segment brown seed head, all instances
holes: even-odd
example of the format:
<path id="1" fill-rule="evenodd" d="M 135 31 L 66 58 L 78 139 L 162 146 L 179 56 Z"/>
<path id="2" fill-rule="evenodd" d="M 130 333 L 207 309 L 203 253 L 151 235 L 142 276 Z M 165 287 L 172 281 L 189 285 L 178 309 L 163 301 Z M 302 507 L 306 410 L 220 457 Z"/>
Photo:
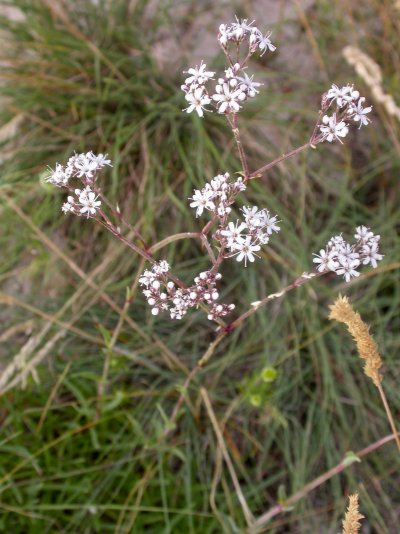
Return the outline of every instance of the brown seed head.
<path id="1" fill-rule="evenodd" d="M 357 534 L 362 524 L 358 521 L 365 517 L 359 513 L 358 502 L 358 494 L 354 494 L 349 496 L 349 504 L 343 521 L 343 525 L 342 534 Z"/>
<path id="2" fill-rule="evenodd" d="M 378 371 L 382 365 L 382 361 L 377 345 L 369 332 L 369 327 L 363 321 L 358 313 L 354 310 L 347 297 L 343 297 L 339 295 L 334 304 L 330 306 L 330 311 L 329 319 L 345 323 L 350 333 L 356 342 L 358 351 L 361 358 L 365 360 L 364 371 L 367 376 L 371 379 L 377 387 L 381 382 L 381 376 Z"/>

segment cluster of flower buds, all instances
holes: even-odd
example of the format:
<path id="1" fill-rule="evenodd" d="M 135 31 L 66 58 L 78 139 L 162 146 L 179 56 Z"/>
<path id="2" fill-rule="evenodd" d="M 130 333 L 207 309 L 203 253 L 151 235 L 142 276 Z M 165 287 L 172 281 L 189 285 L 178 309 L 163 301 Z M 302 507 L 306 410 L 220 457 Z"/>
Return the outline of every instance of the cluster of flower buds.
<path id="1" fill-rule="evenodd" d="M 205 209 L 215 214 L 220 220 L 225 218 L 231 211 L 230 205 L 234 202 L 236 197 L 240 192 L 245 190 L 246 186 L 242 177 L 238 177 L 235 181 L 230 181 L 230 176 L 228 172 L 224 174 L 216 176 L 200 190 L 194 190 L 194 195 L 188 199 L 192 201 L 189 206 L 196 209 L 196 217 L 201 216 Z"/>
<path id="2" fill-rule="evenodd" d="M 202 61 L 199 67 L 191 68 L 183 72 L 189 75 L 181 87 L 185 94 L 185 98 L 189 105 L 184 111 L 188 113 L 195 111 L 202 118 L 205 111 L 212 111 L 204 107 L 214 101 L 218 112 L 226 114 L 231 113 L 236 114 L 241 108 L 240 103 L 250 98 L 254 98 L 258 93 L 258 89 L 262 84 L 253 80 L 253 76 L 249 76 L 244 72 L 245 64 L 249 58 L 258 48 L 261 52 L 261 56 L 267 50 L 273 51 L 277 48 L 269 41 L 270 34 L 263 36 L 259 29 L 255 27 L 245 19 L 237 21 L 229 25 L 222 24 L 219 29 L 218 41 L 227 55 L 229 62 L 229 68 L 225 70 L 225 75 L 218 78 L 214 93 L 210 93 L 207 88 L 207 82 L 213 78 L 215 72 L 207 71 L 207 66 Z M 238 53 L 239 47 L 245 40 L 248 44 L 248 50 L 245 58 L 241 63 L 239 59 L 234 63 L 229 54 L 229 42 L 236 43 Z"/>
<path id="3" fill-rule="evenodd" d="M 216 237 L 222 245 L 230 249 L 231 256 L 236 256 L 237 261 L 244 261 L 247 267 L 247 261 L 254 262 L 257 255 L 256 252 L 260 251 L 262 245 L 267 245 L 273 232 L 279 232 L 280 228 L 277 223 L 279 222 L 276 216 L 272 216 L 267 209 L 258 210 L 257 206 L 251 207 L 243 207 L 242 210 L 244 217 L 244 222 L 237 221 L 236 224 L 229 222 L 227 226 L 217 231 Z"/>
<path id="4" fill-rule="evenodd" d="M 111 167 L 111 160 L 107 159 L 107 155 L 99 154 L 97 155 L 91 152 L 74 155 L 70 157 L 65 167 L 57 162 L 55 169 L 50 169 L 51 173 L 46 179 L 47 182 L 58 187 L 65 188 L 76 195 L 76 199 L 73 195 L 68 196 L 67 201 L 63 205 L 61 210 L 65 213 L 71 213 L 78 215 L 94 216 L 101 205 L 101 201 L 98 199 L 98 195 L 92 190 L 97 179 L 97 172 L 107 165 Z M 72 187 L 71 182 L 72 179 L 78 179 L 85 187 L 82 189 Z"/>
<path id="5" fill-rule="evenodd" d="M 333 105 L 335 109 L 332 115 L 325 114 L 322 119 L 322 124 L 319 125 L 319 135 L 314 142 L 333 141 L 338 140 L 342 143 L 341 138 L 343 138 L 349 133 L 349 124 L 347 121 L 351 120 L 359 124 L 359 128 L 364 125 L 366 125 L 371 121 L 366 115 L 371 112 L 372 107 L 364 107 L 365 98 L 360 96 L 359 92 L 354 89 L 353 85 L 348 85 L 341 87 L 333 84 L 326 94 L 324 94 L 322 100 L 322 111 L 325 112 Z"/>
<path id="6" fill-rule="evenodd" d="M 236 16 L 236 21 L 228 25 L 226 24 L 220 24 L 219 29 L 218 40 L 222 48 L 227 51 L 230 43 L 237 45 L 247 42 L 249 47 L 248 54 L 250 55 L 259 50 L 262 56 L 267 50 L 274 52 L 276 48 L 270 40 L 271 32 L 269 32 L 264 36 L 262 32 L 257 27 L 253 26 L 254 21 L 249 23 L 248 24 L 248 19 L 239 20 Z"/>
<path id="7" fill-rule="evenodd" d="M 222 278 L 222 274 L 211 271 L 202 272 L 194 278 L 194 283 L 191 287 L 185 288 L 177 288 L 174 282 L 168 280 L 167 273 L 169 269 L 169 265 L 166 261 L 162 261 L 153 265 L 152 270 L 145 270 L 138 282 L 144 287 L 143 293 L 152 309 L 152 315 L 158 315 L 161 310 L 169 311 L 171 319 L 182 319 L 187 312 L 191 308 L 197 307 L 201 302 L 211 306 L 211 308 L 208 318 L 211 320 L 224 316 L 234 309 L 234 304 L 229 305 L 216 303 L 219 296 L 216 286 L 217 282 Z"/>
<path id="8" fill-rule="evenodd" d="M 313 262 L 318 264 L 317 270 L 321 272 L 331 271 L 343 276 L 348 283 L 352 277 L 357 277 L 361 274 L 357 271 L 361 264 L 366 265 L 371 264 L 372 268 L 377 268 L 377 262 L 383 259 L 383 255 L 379 254 L 379 246 L 380 236 L 375 234 L 368 228 L 364 226 L 360 226 L 356 228 L 355 238 L 357 243 L 351 245 L 345 241 L 341 235 L 332 237 L 327 244 L 325 249 L 321 249 L 319 255 L 314 254 Z"/>

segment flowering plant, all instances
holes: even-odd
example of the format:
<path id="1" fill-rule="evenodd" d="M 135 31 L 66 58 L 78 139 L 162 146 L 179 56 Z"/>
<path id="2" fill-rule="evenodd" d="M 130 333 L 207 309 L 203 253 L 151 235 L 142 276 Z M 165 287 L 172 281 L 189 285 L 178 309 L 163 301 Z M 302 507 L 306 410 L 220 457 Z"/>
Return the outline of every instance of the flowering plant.
<path id="1" fill-rule="evenodd" d="M 190 199 L 190 207 L 196 210 L 196 218 L 208 213 L 212 216 L 198 234 L 183 233 L 168 237 L 158 244 L 148 247 L 138 232 L 124 219 L 118 207 L 113 207 L 107 200 L 97 183 L 97 172 L 112 163 L 105 155 L 91 152 L 72 156 L 65 167 L 57 163 L 47 180 L 54 185 L 67 189 L 70 193 L 62 207 L 63 212 L 94 219 L 153 265 L 138 279 L 153 315 L 158 315 L 160 311 L 168 311 L 172 319 L 182 319 L 189 309 L 200 306 L 206 311 L 209 319 L 216 322 L 227 331 L 248 316 L 248 311 L 227 327 L 221 319 L 234 309 L 235 305 L 218 303 L 219 293 L 216 286 L 221 279 L 220 266 L 224 260 L 235 257 L 238 262 L 253 263 L 264 246 L 268 245 L 271 237 L 281 230 L 279 216 L 257 206 L 243 206 L 240 210 L 242 219 L 230 220 L 233 206 L 241 193 L 245 192 L 251 180 L 258 178 L 267 170 L 307 148 L 315 148 L 319 143 L 340 141 L 347 136 L 352 121 L 360 128 L 368 124 L 371 107 L 364 107 L 365 100 L 351 84 L 340 87 L 334 84 L 322 95 L 320 110 L 309 140 L 303 145 L 250 172 L 238 125 L 238 117 L 246 101 L 255 98 L 263 85 L 247 73 L 249 60 L 255 54 L 273 53 L 277 47 L 270 41 L 271 33 L 264 34 L 247 19 L 237 20 L 233 23 L 219 25 L 218 42 L 226 57 L 227 69 L 215 79 L 216 73 L 208 69 L 204 62 L 183 72 L 187 75 L 182 87 L 188 106 L 183 110 L 189 113 L 196 112 L 201 119 L 213 109 L 226 117 L 234 135 L 242 167 L 239 177 L 232 179 L 228 172 L 214 176 L 202 189 L 196 189 Z M 370 264 L 374 269 L 383 257 L 379 252 L 379 238 L 368 228 L 360 225 L 356 230 L 356 244 L 350 245 L 340 235 L 333 237 L 313 260 L 317 271 L 302 274 L 295 282 L 276 295 L 283 295 L 288 289 L 298 286 L 313 277 L 331 271 L 344 276 L 346 282 L 359 275 L 358 267 Z M 156 261 L 151 252 L 177 239 L 194 236 L 202 241 L 211 262 L 210 269 L 197 274 L 192 285 L 187 286 L 170 272 L 170 267 L 165 260 Z M 121 223 L 133 230 L 138 244 L 126 238 L 120 227 Z M 71 184 L 72 180 L 79 180 L 83 187 L 76 188 Z M 253 303 L 254 310 L 258 308 L 264 300 Z M 107 215 L 103 208 L 104 203 L 111 212 Z M 216 246 L 212 246 L 210 234 Z"/>

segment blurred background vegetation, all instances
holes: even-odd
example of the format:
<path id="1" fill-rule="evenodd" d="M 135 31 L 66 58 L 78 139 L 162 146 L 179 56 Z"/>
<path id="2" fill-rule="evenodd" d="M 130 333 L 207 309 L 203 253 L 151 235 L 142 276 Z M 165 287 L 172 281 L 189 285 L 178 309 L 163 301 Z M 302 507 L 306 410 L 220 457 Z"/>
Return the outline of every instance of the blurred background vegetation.
<path id="1" fill-rule="evenodd" d="M 384 89 L 400 104 L 400 4 L 387 0 L 230 1 L 126 0 L 0 0 L 0 105 L 0 244 L 0 332 L 2 369 L 14 358 L 41 362 L 23 386 L 10 387 L 1 398 L 0 477 L 0 531 L 16 533 L 245 533 L 245 519 L 199 390 L 206 388 L 241 487 L 253 515 L 258 516 L 340 462 L 349 451 L 357 451 L 391 433 L 375 389 L 364 376 L 353 344 L 342 326 L 328 322 L 328 307 L 340 291 L 347 295 L 370 326 L 384 357 L 385 388 L 395 415 L 399 413 L 398 361 L 399 341 L 399 171 L 400 123 L 378 102 L 342 56 L 343 46 L 357 46 L 381 66 Z M 102 188 L 151 244 L 175 232 L 199 230 L 202 221 L 195 220 L 186 199 L 216 173 L 241 169 L 232 138 L 223 118 L 209 113 L 204 120 L 183 113 L 182 70 L 204 57 L 213 68 L 224 68 L 215 37 L 219 23 L 232 21 L 234 14 L 256 19 L 259 28 L 272 30 L 277 51 L 253 62 L 255 77 L 265 83 L 259 97 L 247 105 L 240 117 L 244 141 L 252 169 L 307 140 L 316 118 L 321 94 L 333 83 L 353 82 L 374 106 L 372 127 L 352 132 L 343 146 L 326 144 L 288 161 L 252 183 L 245 195 L 249 203 L 267 207 L 282 218 L 282 230 L 258 262 L 246 269 L 232 261 L 224 262 L 222 296 L 241 313 L 254 301 L 281 288 L 311 266 L 312 256 L 334 233 L 351 238 L 356 225 L 365 224 L 381 235 L 384 262 L 346 285 L 338 277 L 318 279 L 261 309 L 223 341 L 207 367 L 193 381 L 168 439 L 160 439 L 186 376 L 216 334 L 201 309 L 174 323 L 161 315 L 154 319 L 134 283 L 145 264 L 93 222 L 61 215 L 62 193 L 44 182 L 47 167 L 77 151 L 107 151 L 115 164 L 102 177 Z M 396 534 L 400 510 L 398 453 L 393 441 L 331 478 L 262 528 L 269 533 L 338 533 L 349 492 L 359 491 L 364 533 Z M 158 256 L 171 262 L 175 274 L 189 282 L 195 273 L 207 268 L 207 258 L 196 241 L 174 242 Z M 99 406 L 97 392 L 107 354 L 112 361 L 105 394 Z M 126 288 L 133 286 L 134 299 L 124 306 Z"/>

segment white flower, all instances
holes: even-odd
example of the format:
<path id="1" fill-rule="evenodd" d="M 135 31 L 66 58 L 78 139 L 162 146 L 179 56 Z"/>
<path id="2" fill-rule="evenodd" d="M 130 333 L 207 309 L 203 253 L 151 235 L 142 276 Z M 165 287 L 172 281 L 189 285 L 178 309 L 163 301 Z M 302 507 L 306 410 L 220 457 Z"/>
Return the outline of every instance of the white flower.
<path id="1" fill-rule="evenodd" d="M 360 261 L 356 259 L 348 261 L 345 257 L 340 258 L 340 268 L 335 271 L 339 275 L 343 274 L 346 282 L 349 282 L 352 277 L 357 277 L 361 274 L 355 269 L 360 265 Z"/>
<path id="2" fill-rule="evenodd" d="M 212 95 L 212 99 L 217 102 L 218 111 L 219 113 L 232 112 L 238 112 L 240 109 L 239 100 L 243 100 L 243 95 L 245 99 L 245 94 L 240 90 L 232 90 L 226 82 L 221 85 L 216 85 L 216 93 Z"/>
<path id="3" fill-rule="evenodd" d="M 216 207 L 212 199 L 214 192 L 211 190 L 207 190 L 209 191 L 203 189 L 202 191 L 195 189 L 193 197 L 188 198 L 194 202 L 189 203 L 191 208 L 197 208 L 196 213 L 196 217 L 201 216 L 204 209 L 212 210 Z"/>
<path id="4" fill-rule="evenodd" d="M 344 250 L 346 244 L 347 244 L 341 234 L 337 236 L 333 236 L 328 242 L 327 247 L 330 248 L 339 254 L 340 252 Z"/>
<path id="5" fill-rule="evenodd" d="M 336 101 L 338 107 L 342 107 L 354 101 L 359 97 L 359 91 L 354 91 L 353 86 L 349 85 L 344 86 L 339 88 L 337 85 L 333 84 L 327 93 L 327 98 L 332 100 L 332 102 Z"/>
<path id="6" fill-rule="evenodd" d="M 249 207 L 243 206 L 242 211 L 244 215 L 246 223 L 251 227 L 260 227 L 264 225 L 264 214 L 262 210 L 258 212 L 258 208 L 257 206 Z"/>
<path id="7" fill-rule="evenodd" d="M 343 121 L 337 122 L 336 114 L 335 113 L 330 117 L 326 115 L 322 118 L 323 125 L 320 125 L 320 130 L 323 134 L 323 140 L 328 140 L 326 141 L 331 142 L 337 138 L 342 144 L 340 137 L 345 137 L 349 131 L 347 124 Z"/>
<path id="8" fill-rule="evenodd" d="M 227 238 L 227 246 L 234 250 L 236 244 L 242 243 L 246 240 L 241 233 L 248 227 L 245 223 L 240 223 L 237 220 L 236 225 L 232 222 L 229 222 L 228 227 L 220 231 L 220 234 L 226 238 Z"/>
<path id="9" fill-rule="evenodd" d="M 365 226 L 358 226 L 360 227 L 356 227 L 356 232 L 354 236 L 357 240 L 360 240 L 367 241 L 371 238 L 374 237 L 374 233 L 370 231 L 370 229 Z"/>
<path id="10" fill-rule="evenodd" d="M 364 245 L 363 248 L 363 259 L 362 263 L 366 266 L 369 262 L 373 268 L 377 268 L 377 261 L 379 261 L 383 259 L 383 255 L 379 254 L 378 251 L 378 245 L 377 243 L 373 243 L 370 245 Z"/>
<path id="11" fill-rule="evenodd" d="M 239 84 L 239 89 L 244 92 L 251 98 L 255 97 L 259 92 L 257 88 L 258 87 L 259 87 L 264 84 L 257 82 L 253 81 L 253 76 L 249 77 L 246 72 L 245 74 L 244 72 L 244 77 L 237 77 L 238 82 L 239 80 L 240 86 Z"/>
<path id="12" fill-rule="evenodd" d="M 236 259 L 238 262 L 244 259 L 246 268 L 248 259 L 251 263 L 255 261 L 255 256 L 258 256 L 253 252 L 258 252 L 261 248 L 259 244 L 252 243 L 252 237 L 247 235 L 243 242 L 236 243 L 233 248 L 238 251 L 233 255 L 237 255 Z"/>
<path id="13" fill-rule="evenodd" d="M 146 270 L 145 270 L 143 274 L 139 279 L 139 283 L 147 287 L 155 280 L 155 275 L 152 271 Z"/>
<path id="14" fill-rule="evenodd" d="M 225 215 L 227 215 L 231 212 L 231 208 L 227 206 L 226 206 L 221 202 L 218 206 L 217 211 L 217 215 L 221 218 L 225 217 Z"/>
<path id="15" fill-rule="evenodd" d="M 230 40 L 231 36 L 230 28 L 225 24 L 221 24 L 219 27 L 219 32 L 218 39 L 221 45 L 221 46 L 226 47 L 229 40 Z"/>
<path id="16" fill-rule="evenodd" d="M 66 170 L 61 164 L 57 163 L 55 170 L 50 168 L 51 174 L 50 176 L 46 178 L 46 181 L 58 187 L 66 186 L 71 176 L 71 170 L 67 168 Z"/>
<path id="17" fill-rule="evenodd" d="M 233 66 L 229 67 L 225 70 L 225 77 L 229 79 L 232 79 L 230 78 L 236 79 L 237 77 L 237 73 L 241 70 L 241 66 L 240 63 L 235 63 Z M 223 78 L 218 79 L 221 80 L 222 80 L 222 84 L 223 82 Z"/>
<path id="18" fill-rule="evenodd" d="M 196 66 L 195 68 L 189 68 L 188 71 L 183 71 L 191 76 L 185 79 L 185 84 L 187 85 L 198 84 L 202 85 L 206 83 L 210 79 L 212 79 L 216 72 L 206 71 L 206 63 L 201 62 L 200 66 Z"/>
<path id="19" fill-rule="evenodd" d="M 249 40 L 249 44 L 251 51 L 255 51 L 258 45 L 260 38 L 262 38 L 262 34 L 260 30 L 258 28 L 254 27 L 251 32 L 250 35 Z"/>
<path id="20" fill-rule="evenodd" d="M 261 56 L 268 50 L 272 51 L 272 52 L 276 50 L 276 46 L 271 42 L 270 38 L 271 32 L 270 32 L 264 36 L 261 35 L 258 41 L 258 46 L 261 51 Z"/>
<path id="21" fill-rule="evenodd" d="M 203 110 L 208 111 L 204 106 L 210 103 L 211 101 L 207 94 L 204 91 L 204 87 L 198 87 L 193 90 L 195 91 L 190 92 L 185 95 L 185 99 L 189 102 L 190 105 L 182 111 L 189 113 L 195 110 L 199 117 L 203 117 Z"/>
<path id="22" fill-rule="evenodd" d="M 363 125 L 368 125 L 369 122 L 371 122 L 369 118 L 366 115 L 372 111 L 372 107 L 363 108 L 363 103 L 366 99 L 363 97 L 361 97 L 356 104 L 352 104 L 351 108 L 349 108 L 349 114 L 355 114 L 352 115 L 353 121 L 360 122 L 359 129 Z"/>
<path id="23" fill-rule="evenodd" d="M 268 233 L 257 233 L 257 239 L 261 245 L 265 245 L 269 243 L 269 241 L 270 237 L 269 237 Z"/>
<path id="24" fill-rule="evenodd" d="M 74 160 L 74 165 L 77 171 L 77 177 L 81 178 L 83 175 L 87 178 L 92 178 L 94 173 L 98 168 L 97 162 L 95 160 L 91 159 L 85 154 L 81 154 Z"/>
<path id="25" fill-rule="evenodd" d="M 252 24 L 254 23 L 252 22 L 248 24 L 247 21 L 249 19 L 243 19 L 240 21 L 236 16 L 236 22 L 232 23 L 230 30 L 230 32 L 234 39 L 239 40 L 243 39 L 247 33 L 253 29 Z"/>
<path id="26" fill-rule="evenodd" d="M 112 167 L 111 162 L 111 160 L 106 158 L 109 155 L 105 154 L 105 155 L 101 153 L 97 155 L 96 156 L 93 152 L 89 152 L 87 155 L 88 158 L 95 163 L 96 163 L 97 168 L 100 169 L 107 165 L 111 167 Z"/>
<path id="27" fill-rule="evenodd" d="M 264 212 L 264 224 L 266 232 L 270 235 L 274 232 L 276 232 L 276 233 L 280 231 L 280 227 L 277 224 L 278 220 L 276 216 L 271 217 L 268 211 L 269 210 L 263 210 Z"/>
<path id="28" fill-rule="evenodd" d="M 241 192 L 245 190 L 246 190 L 247 186 L 246 185 L 243 181 L 243 179 L 244 178 L 240 177 L 234 183 L 234 187 L 237 192 Z"/>
<path id="29" fill-rule="evenodd" d="M 81 207 L 80 213 L 84 214 L 86 213 L 88 217 L 91 215 L 95 215 L 97 210 L 101 207 L 101 201 L 97 200 L 98 196 L 94 192 L 87 188 L 79 194 L 79 203 Z"/>
<path id="30" fill-rule="evenodd" d="M 357 269 L 361 264 L 366 265 L 370 263 L 372 267 L 377 268 L 377 262 L 384 258 L 378 251 L 380 236 L 375 236 L 371 230 L 365 226 L 360 226 L 356 228 L 355 237 L 357 241 L 353 246 L 345 241 L 341 235 L 332 237 L 329 241 L 325 250 L 321 250 L 319 255 L 313 254 L 317 257 L 312 262 L 319 264 L 318 271 L 322 272 L 328 269 L 335 271 L 338 275 L 343 274 L 347 282 L 353 277 L 359 276 Z"/>
<path id="31" fill-rule="evenodd" d="M 152 269 L 155 274 L 160 275 L 165 273 L 169 271 L 169 265 L 167 261 L 163 260 L 162 260 L 155 264 L 154 264 Z"/>
<path id="32" fill-rule="evenodd" d="M 63 213 L 66 214 L 72 211 L 73 211 L 73 205 L 68 202 L 67 202 L 63 204 L 61 210 L 62 208 Z"/>
<path id="33" fill-rule="evenodd" d="M 359 259 L 359 253 L 358 253 L 354 251 L 354 247 L 347 243 L 346 243 L 341 246 L 339 251 L 337 251 L 339 261 L 349 261 L 357 259 Z"/>
<path id="34" fill-rule="evenodd" d="M 319 255 L 315 254 L 312 255 L 317 256 L 313 260 L 314 263 L 319 264 L 317 268 L 318 272 L 323 272 L 327 270 L 336 271 L 340 264 L 336 261 L 335 262 L 336 256 L 335 252 L 331 251 L 328 252 L 321 248 Z"/>

